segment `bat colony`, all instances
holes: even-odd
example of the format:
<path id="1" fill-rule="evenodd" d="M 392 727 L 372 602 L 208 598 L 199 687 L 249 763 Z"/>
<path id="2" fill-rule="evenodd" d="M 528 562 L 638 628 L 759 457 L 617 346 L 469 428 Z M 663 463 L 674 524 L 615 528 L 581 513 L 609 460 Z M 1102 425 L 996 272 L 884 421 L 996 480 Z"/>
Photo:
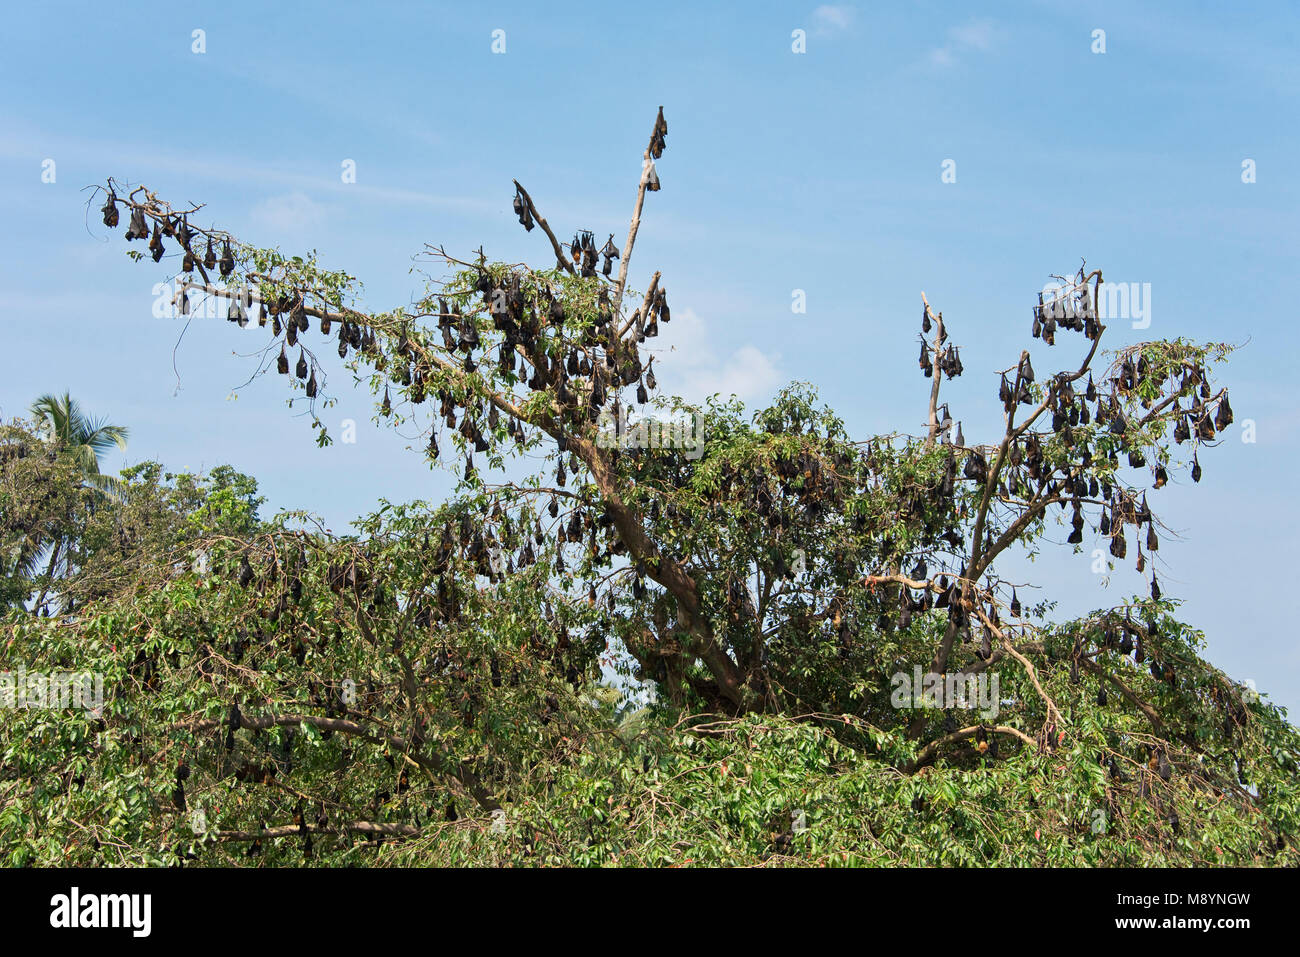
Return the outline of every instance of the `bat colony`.
<path id="1" fill-rule="evenodd" d="M 543 560 L 558 579 L 583 564 L 587 606 L 621 607 L 611 582 L 629 579 L 631 599 L 650 609 L 645 637 L 624 637 L 644 676 L 693 690 L 722 712 L 781 707 L 794 673 L 774 679 L 778 659 L 752 639 L 758 614 L 748 580 L 732 571 L 715 581 L 665 533 L 697 524 L 673 499 L 693 473 L 675 451 L 599 447 L 593 429 L 603 411 L 619 417 L 628 391 L 645 407 L 657 385 L 647 344 L 672 315 L 657 272 L 638 302 L 625 303 L 625 277 L 644 197 L 661 188 L 657 167 L 669 130 L 660 107 L 645 154 L 632 229 L 621 253 L 611 232 L 602 246 L 591 229 L 577 229 L 565 250 L 523 186 L 515 184 L 513 212 L 528 233 L 541 226 L 557 259 L 549 271 L 489 263 L 482 251 L 468 263 L 434 252 L 460 272 L 411 311 L 367 315 L 342 301 L 345 284 L 284 262 L 257 269 L 255 252 L 225 233 L 191 226 L 197 206 L 178 213 L 140 185 L 126 194 L 110 179 L 102 212 L 105 226 L 116 229 L 125 208 L 128 241 L 145 240 L 154 263 L 179 254 L 186 279 L 177 303 L 188 314 L 190 285 L 231 299 L 227 319 L 244 328 L 256 303 L 257 325 L 270 331 L 275 368 L 314 401 L 326 380 L 309 342 L 334 336 L 339 358 L 368 366 L 383 384 L 379 415 L 396 423 L 428 409 L 427 458 L 438 461 L 454 447 L 465 483 L 481 484 L 474 455 L 498 461 L 496 439 L 503 436 L 521 450 L 554 440 L 554 487 L 527 493 L 503 487 L 422 548 L 435 586 L 427 593 L 397 595 L 387 589 L 364 550 L 326 572 L 330 589 L 365 608 L 398 611 L 417 629 L 457 621 L 467 586 L 455 572 L 462 565 L 490 585 Z M 1173 343 L 1123 348 L 1104 372 L 1092 366 L 1104 330 L 1096 306 L 1102 272 L 1081 267 L 1056 300 L 1033 306 L 1031 335 L 1052 348 L 1060 333 L 1079 333 L 1087 355 L 1077 370 L 1039 378 L 1027 352 L 997 377 L 1007 430 L 995 445 L 970 444 L 939 391 L 966 371 L 941 314 L 924 303 L 918 365 L 931 384 L 928 444 L 936 467 L 897 494 L 896 508 L 884 518 L 851 507 L 880 493 L 895 453 L 884 439 L 850 446 L 817 434 L 808 421 L 767 419 L 763 431 L 799 450 L 768 462 L 712 464 L 718 502 L 747 502 L 772 543 L 752 563 L 753 572 L 792 594 L 804 577 L 788 544 L 835 519 L 839 534 L 873 542 L 848 572 L 853 584 L 790 608 L 787 628 L 829 634 L 844 659 L 859 653 L 859 634 L 907 629 L 919 613 L 944 610 L 947 626 L 930 667 L 938 673 L 956 664 L 974 671 L 1021 656 L 1014 641 L 1031 633 L 1017 588 L 994 575 L 991 562 L 1054 505 L 1070 512 L 1067 544 L 1082 546 L 1087 534 L 1098 535 L 1118 562 L 1133 550 L 1142 575 L 1160 542 L 1147 490 L 1120 478 L 1124 468 L 1149 475 L 1150 491 L 1166 486 L 1172 462 L 1152 450 L 1167 425 L 1177 446 L 1191 443 L 1191 479 L 1203 476 L 1198 451 L 1234 421 L 1226 390 L 1216 391 L 1198 354 Z M 1100 616 L 1064 658 L 1074 682 L 1086 671 L 1109 681 L 1127 701 L 1134 696 L 1103 664 L 1115 652 L 1175 690 L 1180 681 L 1154 616 L 1140 621 L 1127 607 Z M 297 544 L 288 550 L 250 546 L 229 573 L 238 586 L 264 596 L 267 622 L 295 613 L 310 555 Z M 479 699 L 473 672 L 496 688 L 519 679 L 496 655 L 434 663 L 464 690 L 462 720 L 472 728 Z M 545 623 L 556 635 L 544 652 L 575 686 L 603 643 L 570 634 L 548 609 Z M 338 687 L 313 686 L 309 697 L 328 719 L 356 713 L 365 705 L 345 702 Z M 1004 729 L 982 724 L 964 733 L 981 759 L 996 760 Z M 1247 717 L 1227 686 L 1212 690 L 1229 732 Z M 1050 702 L 1038 744 L 1048 751 L 1060 745 L 1064 722 Z M 237 663 L 271 639 L 241 631 L 224 650 Z M 249 719 L 233 701 L 226 724 L 227 751 Z M 1151 772 L 1165 782 L 1176 772 L 1163 748 L 1150 752 Z M 183 811 L 188 767 L 177 766 L 174 799 Z M 237 771 L 249 780 L 269 779 L 275 769 L 253 764 Z M 898 521 L 916 525 L 910 540 L 883 532 Z M 311 836 L 299 806 L 295 818 L 308 856 Z M 297 639 L 291 652 L 301 662 L 312 650 Z M 1113 778 L 1122 773 L 1112 758 L 1099 758 Z M 1103 684 L 1095 700 L 1105 708 L 1112 698 Z M 849 563 L 847 547 L 824 557 Z M 690 662 L 701 662 L 707 677 L 691 674 Z M 1152 567 L 1149 594 L 1162 594 Z"/>

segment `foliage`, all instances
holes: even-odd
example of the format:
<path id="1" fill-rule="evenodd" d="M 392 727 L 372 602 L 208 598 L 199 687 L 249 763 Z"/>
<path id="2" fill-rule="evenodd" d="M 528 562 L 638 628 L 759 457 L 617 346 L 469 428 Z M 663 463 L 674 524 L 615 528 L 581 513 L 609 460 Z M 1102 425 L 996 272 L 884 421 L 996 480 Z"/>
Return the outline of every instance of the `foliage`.
<path id="1" fill-rule="evenodd" d="M 164 235 L 185 251 L 184 269 L 232 300 L 232 321 L 247 325 L 250 289 L 270 338 L 264 355 L 312 407 L 325 400 L 325 363 L 307 344 L 331 336 L 347 369 L 374 391 L 378 420 L 426 431 L 430 463 L 454 462 L 461 484 L 446 503 L 382 503 L 344 538 L 297 511 L 259 521 L 255 482 L 224 468 L 206 477 L 171 476 L 152 463 L 125 472 L 119 496 L 80 507 L 78 475 L 45 456 L 0 455 L 9 543 L 57 515 L 79 558 L 56 584 L 9 572 L 14 596 L 41 584 L 71 598 L 46 617 L 13 600 L 4 625 L 5 667 L 101 672 L 108 694 L 98 717 L 65 710 L 18 711 L 0 729 L 0 849 L 12 863 L 526 864 L 1139 865 L 1296 864 L 1298 737 L 1282 710 L 1232 681 L 1202 657 L 1203 638 L 1159 587 L 1154 565 L 1164 527 L 1148 501 L 1181 468 L 1199 481 L 1202 455 L 1233 422 L 1226 389 L 1216 383 L 1229 346 L 1164 340 L 1103 352 L 1099 270 L 1084 269 L 1033 311 L 1032 335 L 1049 350 L 1073 333 L 1082 356 L 1057 373 L 1036 374 L 1028 350 L 1000 376 L 1003 434 L 969 442 L 939 393 L 964 370 L 948 323 L 924 303 L 919 366 L 929 391 L 927 433 L 854 440 L 809 385 L 794 384 L 754 414 L 718 396 L 698 407 L 655 392 L 652 341 L 672 316 L 656 272 L 642 294 L 626 288 L 630 236 L 615 280 L 580 233 L 566 254 L 521 186 L 515 207 L 523 223 L 542 225 L 558 262 L 547 270 L 436 253 L 450 272 L 401 310 L 363 313 L 352 276 L 200 228 L 140 186 L 123 199 L 110 180 L 105 223 L 121 203 L 159 260 Z M 1030 608 L 999 571 L 1009 548 L 1054 548 L 1059 514 L 1070 524 L 1066 547 L 1098 546 L 1150 576 L 1150 590 L 1069 622 L 1048 619 L 1052 593 Z M 932 700 L 902 692 L 921 673 L 973 691 Z M 703 443 L 649 441 L 651 422 L 688 420 Z M 610 424 L 637 410 L 634 443 L 608 442 Z M 666 126 L 659 116 L 645 159 L 660 158 Z M 19 430 L 0 449 L 40 442 Z"/>

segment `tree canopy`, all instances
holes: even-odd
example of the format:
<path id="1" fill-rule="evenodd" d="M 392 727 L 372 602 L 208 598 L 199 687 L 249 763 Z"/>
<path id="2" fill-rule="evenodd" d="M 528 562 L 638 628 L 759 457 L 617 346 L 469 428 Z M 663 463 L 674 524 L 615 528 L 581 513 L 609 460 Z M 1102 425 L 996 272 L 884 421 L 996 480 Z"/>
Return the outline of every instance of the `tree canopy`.
<path id="1" fill-rule="evenodd" d="M 401 309 L 367 309 L 353 276 L 196 224 L 203 207 L 174 208 L 144 187 L 104 186 L 103 223 L 147 244 L 153 261 L 179 256 L 177 311 L 188 313 L 191 293 L 222 297 L 232 324 L 263 326 L 262 373 L 275 369 L 310 412 L 319 445 L 333 440 L 316 410 L 328 400 L 329 354 L 374 392 L 378 420 L 424 431 L 429 462 L 454 465 L 459 488 L 445 503 L 379 501 L 352 537 L 331 535 L 302 511 L 261 517 L 255 481 L 224 468 L 202 477 L 169 474 L 153 462 L 125 471 L 119 494 L 71 524 L 83 559 L 56 587 L 69 600 L 42 617 L 26 600 L 38 583 L 9 565 L 4 667 L 104 675 L 102 712 L 28 709 L 0 729 L 0 831 L 9 863 L 638 864 L 1295 864 L 1297 735 L 1283 712 L 1218 671 L 1149 566 L 1165 530 L 1149 501 L 1180 470 L 1199 480 L 1202 454 L 1234 419 L 1218 370 L 1228 345 L 1158 340 L 1103 352 L 1102 271 L 1082 267 L 1031 309 L 1037 371 L 1027 349 L 999 373 L 1005 429 L 981 442 L 955 423 L 942 385 L 964 373 L 954 327 L 922 297 L 919 343 L 928 431 L 854 439 L 808 384 L 793 384 L 756 412 L 719 397 L 697 406 L 656 392 L 654 339 L 672 312 L 658 271 L 639 292 L 627 280 L 646 198 L 657 191 L 668 126 L 660 109 L 645 150 L 630 229 L 621 248 L 581 230 L 565 245 L 517 181 L 514 211 L 527 231 L 539 226 L 556 263 L 544 269 L 427 249 L 446 272 Z M 1050 601 L 1028 608 L 1000 570 L 1016 548 L 1047 548 L 1066 514 L 1071 548 L 1094 545 L 1150 574 L 1149 590 L 1072 621 L 1051 620 Z M 39 452 L 56 440 L 14 423 L 0 449 L 6 535 L 44 521 L 46 493 L 75 499 L 76 470 Z"/>

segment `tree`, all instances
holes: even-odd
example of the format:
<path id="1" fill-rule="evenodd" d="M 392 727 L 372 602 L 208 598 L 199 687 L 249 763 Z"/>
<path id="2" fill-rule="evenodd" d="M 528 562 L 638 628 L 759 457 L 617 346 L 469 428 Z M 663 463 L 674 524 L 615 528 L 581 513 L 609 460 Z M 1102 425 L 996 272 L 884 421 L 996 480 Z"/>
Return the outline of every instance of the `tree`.
<path id="1" fill-rule="evenodd" d="M 112 447 L 125 448 L 129 430 L 88 416 L 66 391 L 61 397 L 46 393 L 30 406 L 36 429 L 34 435 L 16 423 L 5 428 L 3 455 L 5 463 L 13 463 L 6 502 L 11 520 L 7 523 L 10 534 L 21 533 L 10 546 L 6 568 L 8 601 L 23 601 L 39 590 L 34 608 L 45 609 L 47 596 L 59 577 L 67 578 L 76 562 L 76 537 L 73 532 L 82 506 L 90 508 L 121 491 L 121 481 L 100 471 L 100 457 Z M 39 489 L 47 483 L 69 492 L 58 501 L 46 490 L 31 496 L 34 481 Z M 69 468 L 75 474 L 78 485 L 88 491 L 86 498 L 77 494 L 62 480 Z M 34 448 L 42 449 L 39 457 L 28 458 Z M 42 577 L 38 574 L 42 564 L 46 567 Z"/>
<path id="2" fill-rule="evenodd" d="M 0 425 L 0 580 L 0 608 L 27 602 L 40 587 L 42 569 L 47 567 L 51 576 L 55 570 L 58 554 L 50 543 L 63 541 L 83 519 L 88 506 L 88 495 L 81 483 L 81 470 L 68 459 L 59 457 L 33 429 L 29 423 L 16 421 Z"/>
<path id="3" fill-rule="evenodd" d="M 1298 740 L 1281 710 L 1249 694 L 1200 657 L 1201 634 L 1178 620 L 1153 571 L 1162 526 L 1147 501 L 1183 465 L 1199 480 L 1199 451 L 1232 423 L 1231 407 L 1213 372 L 1228 346 L 1156 340 L 1102 355 L 1101 271 L 1082 267 L 1033 310 L 1032 335 L 1047 348 L 1074 332 L 1081 355 L 1063 371 L 1040 376 L 1025 350 L 1000 376 L 1005 429 L 989 443 L 968 442 L 940 392 L 964 371 L 948 322 L 922 297 L 919 371 L 929 380 L 927 434 L 854 440 L 807 386 L 793 386 L 749 418 L 737 402 L 656 399 L 651 342 L 672 315 L 657 271 L 640 294 L 626 284 L 646 195 L 657 190 L 667 128 L 660 110 L 644 154 L 631 225 L 621 249 L 582 230 L 563 245 L 518 181 L 514 209 L 526 230 L 540 225 L 557 263 L 541 270 L 430 251 L 450 271 L 405 308 L 379 313 L 358 308 L 353 277 L 189 223 L 202 207 L 175 210 L 145 188 L 106 187 L 105 224 L 129 213 L 128 239 L 146 239 L 157 262 L 170 239 L 182 254 L 181 312 L 194 289 L 228 299 L 231 322 L 270 327 L 265 356 L 309 405 L 321 445 L 330 439 L 313 410 L 326 399 L 326 362 L 310 344 L 332 334 L 347 368 L 368 377 L 381 419 L 409 426 L 432 398 L 428 459 L 458 458 L 459 493 L 443 506 L 385 504 L 347 541 L 278 521 L 253 536 L 205 536 L 205 571 L 178 571 L 97 606 L 90 634 L 146 636 L 124 674 L 158 695 L 145 726 L 129 692 L 104 731 L 151 739 L 124 747 L 131 767 L 181 764 L 187 777 L 154 779 L 151 794 L 206 792 L 240 782 L 220 827 L 196 841 L 168 826 L 166 810 L 140 816 L 131 848 L 158 843 L 203 860 L 231 861 L 228 846 L 346 861 L 362 838 L 375 860 L 632 862 L 806 860 L 858 863 L 1254 863 L 1294 858 Z M 1043 547 L 1067 506 L 1072 548 L 1091 538 L 1121 562 L 1131 545 L 1151 590 L 1074 621 L 1051 622 L 998 573 L 998 559 L 1014 546 Z M 648 709 L 611 708 L 597 675 L 620 660 L 659 692 Z M 543 450 L 549 465 L 523 481 L 491 481 L 511 455 Z M 505 814 L 500 828 L 457 827 L 451 819 Z M 259 784 L 291 773 L 298 803 Z M 19 623 L 24 642 L 47 641 L 51 625 Z M 702 444 L 661 427 L 687 416 Z M 907 690 L 913 666 L 931 678 Z"/>
<path id="4" fill-rule="evenodd" d="M 87 484 L 107 494 L 115 493 L 120 487 L 116 478 L 100 473 L 100 458 L 113 448 L 125 450 L 129 434 L 129 429 L 87 415 L 66 391 L 62 396 L 47 394 L 41 396 L 31 405 L 31 412 L 43 437 L 52 445 L 56 454 L 68 457 L 79 467 Z"/>
<path id="5" fill-rule="evenodd" d="M 100 457 L 113 447 L 125 449 L 129 432 L 127 428 L 87 416 L 68 392 L 60 396 L 43 394 L 30 407 L 39 434 L 48 450 L 47 456 L 68 462 L 77 470 L 82 484 L 92 491 L 92 509 L 95 502 L 120 493 L 121 483 L 117 478 L 100 472 Z M 16 565 L 23 574 L 30 576 L 39 563 L 46 563 L 44 582 L 36 599 L 36 607 L 43 607 L 55 580 L 68 575 L 75 564 L 75 541 L 64 527 L 51 534 L 30 536 Z M 70 524 L 74 517 L 69 513 L 62 518 L 64 526 Z"/>

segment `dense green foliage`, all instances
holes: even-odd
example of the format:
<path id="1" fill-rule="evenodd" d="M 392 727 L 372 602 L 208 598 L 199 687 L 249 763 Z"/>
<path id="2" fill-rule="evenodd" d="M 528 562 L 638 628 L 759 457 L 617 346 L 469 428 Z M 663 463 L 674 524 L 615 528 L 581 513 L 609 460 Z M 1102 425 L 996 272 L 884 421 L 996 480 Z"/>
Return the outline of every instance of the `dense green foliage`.
<path id="1" fill-rule="evenodd" d="M 752 415 L 732 400 L 694 408 L 654 392 L 649 342 L 671 316 L 656 274 L 641 297 L 595 272 L 595 252 L 580 242 L 551 271 L 444 257 L 450 273 L 405 310 L 361 313 L 350 276 L 207 232 L 142 189 L 106 202 L 126 205 L 134 237 L 180 243 L 188 273 L 232 297 L 231 321 L 246 325 L 254 308 L 271 335 L 265 354 L 311 411 L 326 401 L 326 362 L 308 347 L 330 335 L 345 366 L 375 391 L 378 419 L 426 431 L 430 462 L 454 462 L 461 485 L 446 503 L 387 503 L 356 522 L 356 536 L 331 536 L 307 513 L 260 514 L 256 482 L 225 467 L 199 477 L 139 464 L 106 497 L 52 437 L 15 422 L 0 436 L 1 668 L 103 675 L 103 712 L 48 708 L 9 711 L 0 730 L 0 854 L 11 864 L 682 864 L 971 865 L 1296 864 L 1300 738 L 1283 713 L 1203 660 L 1203 639 L 1148 569 L 1163 528 L 1147 501 L 1177 470 L 1200 476 L 1200 453 L 1233 423 L 1226 391 L 1214 384 L 1224 345 L 1150 341 L 1102 358 L 1097 271 L 1067 282 L 1068 310 L 1035 309 L 1033 334 L 1046 345 L 1075 332 L 1086 353 L 1075 370 L 1036 376 L 1026 351 L 1001 379 L 1006 431 L 987 444 L 966 440 L 939 402 L 940 382 L 963 371 L 941 316 L 924 307 L 921 367 L 930 393 L 928 434 L 853 440 L 808 385 L 793 385 Z M 1050 620 L 1051 597 L 1029 608 L 997 569 L 1010 548 L 1052 548 L 1057 514 L 1069 515 L 1068 548 L 1097 544 L 1151 576 L 1150 591 L 1073 621 Z M 641 422 L 690 419 L 701 443 L 605 443 L 609 420 L 626 415 L 634 388 Z M 899 693 L 920 672 L 958 679 L 976 695 L 928 701 Z M 50 541 L 66 542 L 72 561 L 45 567 L 30 556 Z M 332 439 L 313 414 L 319 444 Z"/>

